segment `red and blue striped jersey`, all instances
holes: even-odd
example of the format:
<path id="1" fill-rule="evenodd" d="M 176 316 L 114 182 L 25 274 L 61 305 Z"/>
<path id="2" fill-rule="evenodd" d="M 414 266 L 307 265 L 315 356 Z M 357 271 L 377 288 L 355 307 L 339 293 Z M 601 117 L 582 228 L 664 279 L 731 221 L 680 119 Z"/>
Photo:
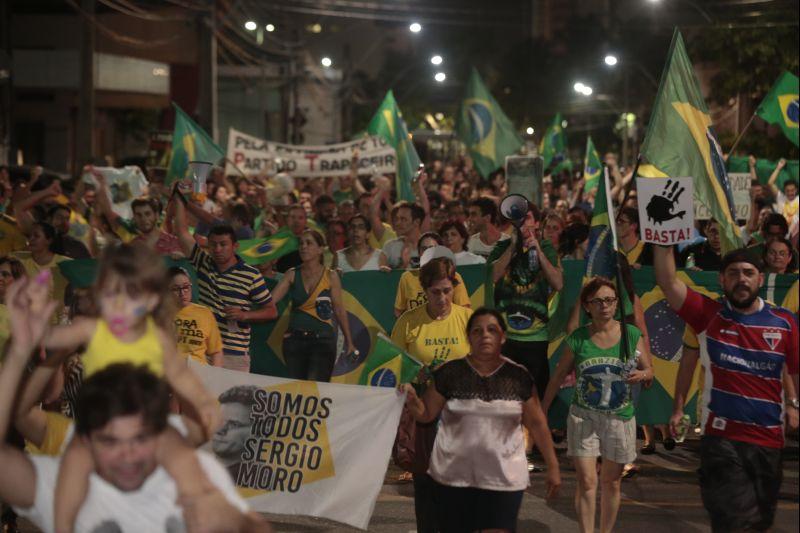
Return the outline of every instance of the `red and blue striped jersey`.
<path id="1" fill-rule="evenodd" d="M 702 363 L 705 369 L 702 424 L 703 433 L 772 448 L 782 448 L 784 443 L 783 418 L 783 391 L 782 378 L 785 364 L 789 374 L 796 375 L 798 371 L 798 326 L 793 314 L 787 310 L 770 304 L 759 299 L 760 309 L 752 314 L 740 314 L 726 301 L 716 301 L 688 288 L 685 302 L 678 313 L 698 334 Z"/>

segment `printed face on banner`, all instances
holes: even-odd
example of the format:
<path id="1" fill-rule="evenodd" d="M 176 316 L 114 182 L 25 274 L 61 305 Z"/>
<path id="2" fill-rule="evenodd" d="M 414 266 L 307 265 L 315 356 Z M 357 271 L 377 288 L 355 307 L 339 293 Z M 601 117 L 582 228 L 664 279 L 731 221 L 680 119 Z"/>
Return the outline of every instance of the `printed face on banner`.
<path id="1" fill-rule="evenodd" d="M 692 178 L 688 177 L 680 178 L 637 178 L 638 207 L 639 211 L 641 239 L 646 242 L 664 245 L 671 245 L 692 239 L 693 217 L 693 187 Z"/>
<path id="2" fill-rule="evenodd" d="M 296 381 L 271 387 L 237 386 L 227 390 L 220 397 L 224 423 L 211 439 L 211 449 L 225 465 L 242 494 L 248 497 L 273 491 L 296 492 L 305 485 L 335 475 L 326 422 L 330 412 L 333 399 L 321 396 L 316 382 Z"/>

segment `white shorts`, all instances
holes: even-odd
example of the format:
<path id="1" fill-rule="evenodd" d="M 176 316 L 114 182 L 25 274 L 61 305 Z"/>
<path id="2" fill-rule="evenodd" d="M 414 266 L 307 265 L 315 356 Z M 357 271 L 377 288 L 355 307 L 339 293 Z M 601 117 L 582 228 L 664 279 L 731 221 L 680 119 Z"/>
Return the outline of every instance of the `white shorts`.
<path id="1" fill-rule="evenodd" d="M 573 404 L 570 408 L 567 423 L 567 430 L 568 456 L 577 457 L 598 457 L 621 464 L 632 463 L 636 457 L 636 426 L 635 417 L 625 420 L 613 415 L 594 411 L 582 408 Z"/>

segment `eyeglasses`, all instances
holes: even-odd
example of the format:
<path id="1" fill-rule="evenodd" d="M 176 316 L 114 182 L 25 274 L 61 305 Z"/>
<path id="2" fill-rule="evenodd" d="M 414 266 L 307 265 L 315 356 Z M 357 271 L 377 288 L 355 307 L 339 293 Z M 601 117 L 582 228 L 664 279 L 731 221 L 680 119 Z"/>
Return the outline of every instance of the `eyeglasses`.
<path id="1" fill-rule="evenodd" d="M 174 293 L 191 292 L 192 290 L 192 286 L 187 284 L 187 285 L 174 286 L 170 288 Z"/>
<path id="2" fill-rule="evenodd" d="M 617 302 L 617 297 L 607 297 L 605 298 L 595 298 L 590 300 L 586 303 L 596 306 L 608 306 L 612 305 Z"/>

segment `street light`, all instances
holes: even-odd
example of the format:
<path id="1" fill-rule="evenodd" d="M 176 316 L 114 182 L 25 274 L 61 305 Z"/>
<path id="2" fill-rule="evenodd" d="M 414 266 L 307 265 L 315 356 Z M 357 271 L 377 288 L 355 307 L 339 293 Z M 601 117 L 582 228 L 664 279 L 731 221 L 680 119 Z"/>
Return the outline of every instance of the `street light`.
<path id="1" fill-rule="evenodd" d="M 526 129 L 526 134 L 529 135 L 533 135 L 535 130 L 534 129 L 532 126 L 528 126 Z"/>
<path id="2" fill-rule="evenodd" d="M 265 27 L 266 31 L 269 32 L 274 32 L 276 28 L 275 25 L 271 24 L 267 24 Z"/>
<path id="3" fill-rule="evenodd" d="M 446 74 L 443 72 L 437 72 L 434 77 L 435 81 L 440 82 L 438 83 L 444 82 L 446 78 Z"/>
<path id="4" fill-rule="evenodd" d="M 585 85 L 581 82 L 576 82 L 573 86 L 574 90 L 579 93 L 582 93 L 585 87 Z"/>
<path id="5" fill-rule="evenodd" d="M 593 91 L 592 87 L 588 86 L 584 86 L 582 91 L 581 92 L 582 94 L 586 96 L 590 96 L 593 92 Z"/>
<path id="6" fill-rule="evenodd" d="M 442 64 L 443 60 L 443 58 L 439 55 L 435 55 L 431 57 L 430 62 L 434 65 L 438 65 Z"/>
<path id="7" fill-rule="evenodd" d="M 251 20 L 249 20 L 245 22 L 244 27 L 245 29 L 249 31 L 253 31 L 257 29 L 257 23 Z"/>
<path id="8" fill-rule="evenodd" d="M 323 67 L 328 68 L 332 66 L 332 62 L 331 58 L 327 57 L 323 57 L 320 62 Z"/>
<path id="9" fill-rule="evenodd" d="M 410 24 L 409 29 L 412 33 L 418 33 L 422 30 L 422 26 L 420 23 L 414 22 Z"/>
<path id="10" fill-rule="evenodd" d="M 618 59 L 615 55 L 611 54 L 607 54 L 604 59 L 605 64 L 609 66 L 614 66 L 618 63 Z"/>

